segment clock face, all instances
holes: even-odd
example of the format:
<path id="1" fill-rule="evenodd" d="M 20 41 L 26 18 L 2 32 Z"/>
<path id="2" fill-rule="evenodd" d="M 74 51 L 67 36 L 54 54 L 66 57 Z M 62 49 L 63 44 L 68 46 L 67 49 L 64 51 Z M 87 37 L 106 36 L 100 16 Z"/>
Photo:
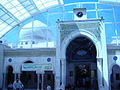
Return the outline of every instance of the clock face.
<path id="1" fill-rule="evenodd" d="M 82 17 L 83 15 L 83 13 L 82 12 L 78 12 L 77 15 L 78 17 Z"/>

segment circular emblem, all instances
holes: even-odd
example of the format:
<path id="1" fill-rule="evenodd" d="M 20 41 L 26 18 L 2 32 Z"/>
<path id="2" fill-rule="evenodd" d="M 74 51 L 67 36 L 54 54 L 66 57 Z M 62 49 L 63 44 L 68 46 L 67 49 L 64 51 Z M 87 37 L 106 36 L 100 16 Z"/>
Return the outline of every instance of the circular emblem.
<path id="1" fill-rule="evenodd" d="M 114 56 L 113 59 L 114 60 L 116 61 L 118 58 L 117 56 Z"/>
<path id="2" fill-rule="evenodd" d="M 12 62 L 12 59 L 10 58 L 7 60 L 10 62 Z"/>
<path id="3" fill-rule="evenodd" d="M 51 60 L 51 58 L 47 58 L 47 61 L 50 62 Z"/>
<path id="4" fill-rule="evenodd" d="M 78 17 L 82 17 L 83 15 L 83 13 L 82 12 L 78 12 L 77 15 Z"/>

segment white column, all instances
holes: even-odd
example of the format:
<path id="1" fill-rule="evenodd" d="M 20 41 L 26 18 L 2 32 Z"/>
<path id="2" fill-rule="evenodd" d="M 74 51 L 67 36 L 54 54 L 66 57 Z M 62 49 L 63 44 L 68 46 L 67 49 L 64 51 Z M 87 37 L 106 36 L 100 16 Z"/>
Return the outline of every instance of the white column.
<path id="1" fill-rule="evenodd" d="M 38 78 L 37 78 L 37 90 L 43 90 L 43 84 L 45 83 L 43 82 L 44 81 L 44 71 L 43 70 L 38 70 L 38 71 L 36 71 L 36 73 Z M 41 81 L 41 89 L 39 89 L 40 88 L 40 85 L 39 85 Z M 40 73 L 43 76 L 40 78 Z M 42 80 L 40 81 L 40 79 Z M 42 79 L 41 78 L 42 78 Z"/>
<path id="2" fill-rule="evenodd" d="M 58 27 L 57 35 L 57 39 L 56 48 L 57 46 L 56 50 L 56 54 L 55 67 L 55 90 L 60 90 L 60 61 L 62 53 L 61 55 L 61 48 L 62 50 L 60 43 L 61 45 L 60 36 L 60 26 L 58 24 L 57 28 Z"/>
<path id="3" fill-rule="evenodd" d="M 55 69 L 56 73 L 55 74 L 55 90 L 59 90 L 60 86 L 60 58 L 58 58 L 57 57 L 56 61 L 55 65 L 56 63 Z"/>
<path id="4" fill-rule="evenodd" d="M 103 59 L 101 58 L 97 58 L 97 72 L 98 84 L 99 89 L 102 90 L 104 82 L 103 79 Z"/>
<path id="5" fill-rule="evenodd" d="M 61 59 L 62 63 L 62 89 L 65 89 L 66 81 L 66 63 L 65 59 Z"/>
<path id="6" fill-rule="evenodd" d="M 108 72 L 109 74 L 108 70 L 108 66 L 107 53 L 106 39 L 105 34 L 105 25 L 103 21 L 101 21 L 100 29 L 101 31 L 101 43 L 102 49 L 101 47 L 103 61 L 103 76 L 104 84 L 104 88 L 105 90 L 109 90 L 109 81 Z"/>

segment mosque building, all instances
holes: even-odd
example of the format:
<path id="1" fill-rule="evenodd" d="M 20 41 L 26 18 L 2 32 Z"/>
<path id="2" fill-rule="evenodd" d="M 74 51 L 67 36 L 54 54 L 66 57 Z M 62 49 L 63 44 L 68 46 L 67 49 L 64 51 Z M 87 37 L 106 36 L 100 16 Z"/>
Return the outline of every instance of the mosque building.
<path id="1" fill-rule="evenodd" d="M 56 33 L 56 43 L 53 39 L 53 33 L 50 27 L 45 23 L 37 19 L 23 25 L 20 29 L 18 37 L 19 37 L 19 42 L 16 46 L 10 43 L 7 43 L 3 40 L 0 41 L 0 90 L 7 90 L 9 84 L 13 84 L 13 83 L 18 77 L 23 84 L 25 90 L 46 90 L 48 84 L 52 89 L 50 90 L 108 90 L 120 90 L 120 51 L 119 40 L 113 39 L 108 45 L 106 35 L 105 21 L 104 17 L 88 18 L 87 13 L 89 13 L 85 7 L 76 8 L 72 8 L 73 19 L 69 20 L 63 20 L 59 19 L 55 21 Z M 105 2 L 101 0 L 101 4 Z M 111 4 L 110 2 L 106 4 Z M 55 1 L 61 1 L 57 0 Z"/>

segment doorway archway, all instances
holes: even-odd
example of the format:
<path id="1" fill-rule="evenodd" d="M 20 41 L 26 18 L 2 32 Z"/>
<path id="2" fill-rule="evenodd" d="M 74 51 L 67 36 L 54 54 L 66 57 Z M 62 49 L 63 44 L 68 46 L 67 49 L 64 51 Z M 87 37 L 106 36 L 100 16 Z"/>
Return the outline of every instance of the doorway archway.
<path id="1" fill-rule="evenodd" d="M 36 89 L 37 87 L 37 76 L 36 71 L 22 71 L 20 77 L 25 89 Z M 33 62 L 29 60 L 30 61 L 23 62 L 26 64 L 32 64 Z"/>
<path id="2" fill-rule="evenodd" d="M 6 87 L 9 87 L 7 86 L 11 84 L 15 81 L 14 80 L 13 67 L 12 66 L 8 66 L 7 68 L 6 79 Z"/>
<path id="3" fill-rule="evenodd" d="M 97 72 L 97 62 L 96 57 L 97 53 L 96 48 L 92 41 L 88 38 L 84 36 L 81 36 L 77 37 L 69 43 L 69 44 L 66 50 L 66 88 L 76 88 L 83 89 L 83 90 L 87 88 L 89 89 L 93 89 L 94 87 L 94 90 L 97 90 L 98 89 Z"/>
<path id="4" fill-rule="evenodd" d="M 116 65 L 115 64 L 112 68 L 111 81 L 111 90 L 120 90 L 120 66 Z"/>

